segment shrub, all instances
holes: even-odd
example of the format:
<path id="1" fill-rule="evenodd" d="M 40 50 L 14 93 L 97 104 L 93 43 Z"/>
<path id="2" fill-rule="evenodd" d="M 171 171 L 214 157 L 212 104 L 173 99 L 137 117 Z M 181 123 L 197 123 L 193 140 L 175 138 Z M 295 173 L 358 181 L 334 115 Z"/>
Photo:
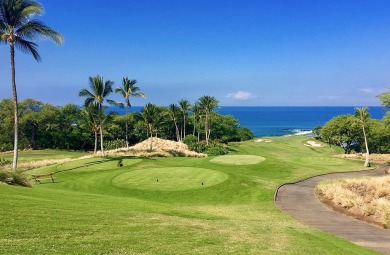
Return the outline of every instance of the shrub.
<path id="1" fill-rule="evenodd" d="M 19 171 L 0 171 L 0 181 L 9 185 L 14 185 L 26 187 L 30 187 L 31 185 L 29 180 L 26 176 L 26 175 Z"/>
<path id="2" fill-rule="evenodd" d="M 106 150 L 110 150 L 126 147 L 126 141 L 123 139 L 115 139 L 117 140 L 107 141 L 106 141 L 104 145 Z"/>
<path id="3" fill-rule="evenodd" d="M 183 138 L 183 143 L 187 145 L 193 144 L 198 142 L 198 138 L 196 136 L 192 135 L 186 135 L 184 139 Z"/>

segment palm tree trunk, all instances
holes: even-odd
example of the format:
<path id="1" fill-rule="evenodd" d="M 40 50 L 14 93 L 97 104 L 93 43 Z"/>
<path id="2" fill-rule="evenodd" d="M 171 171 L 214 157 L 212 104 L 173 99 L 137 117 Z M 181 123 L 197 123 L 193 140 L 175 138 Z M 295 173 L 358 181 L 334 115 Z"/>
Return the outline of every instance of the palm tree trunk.
<path id="1" fill-rule="evenodd" d="M 128 135 L 128 106 L 126 106 L 126 121 L 125 125 L 126 131 L 126 135 L 125 140 L 126 138 L 126 144 L 127 150 L 129 150 Z"/>
<path id="2" fill-rule="evenodd" d="M 369 152 L 367 140 L 365 129 L 364 124 L 363 127 L 363 132 L 365 141 L 366 153 L 366 157 L 364 165 L 364 167 L 368 167 L 369 165 Z"/>
<path id="3" fill-rule="evenodd" d="M 12 41 L 10 44 L 10 48 L 11 68 L 12 90 L 13 95 L 14 109 L 14 152 L 12 169 L 15 170 L 17 169 L 18 153 L 18 126 L 19 122 L 18 115 L 18 104 L 17 93 L 15 77 L 15 55 L 14 44 Z"/>
<path id="4" fill-rule="evenodd" d="M 102 106 L 103 105 L 99 104 L 99 118 L 100 128 L 99 126 L 100 132 L 100 137 L 101 149 L 101 153 L 103 157 L 105 156 L 104 152 L 103 141 L 103 128 L 102 113 L 103 115 L 102 110 Z"/>
<path id="5" fill-rule="evenodd" d="M 94 151 L 94 156 L 97 152 L 97 148 L 98 138 L 98 132 L 96 129 L 94 132 L 95 136 Z"/>
<path id="6" fill-rule="evenodd" d="M 184 129 L 183 136 L 183 140 L 185 138 L 186 134 L 186 122 L 185 113 L 183 116 L 183 131 Z"/>

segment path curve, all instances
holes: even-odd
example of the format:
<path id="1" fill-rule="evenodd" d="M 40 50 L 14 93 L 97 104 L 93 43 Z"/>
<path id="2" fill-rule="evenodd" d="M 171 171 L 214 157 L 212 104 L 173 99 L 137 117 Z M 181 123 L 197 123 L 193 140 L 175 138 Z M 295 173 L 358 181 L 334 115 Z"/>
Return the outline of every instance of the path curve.
<path id="1" fill-rule="evenodd" d="M 313 177 L 294 183 L 289 183 L 281 185 L 275 192 L 275 203 L 278 208 L 303 223 L 313 228 L 339 236 L 358 245 L 363 246 L 382 253 L 390 255 L 390 230 L 379 227 L 336 212 L 322 204 L 315 195 L 315 188 L 319 182 L 331 179 L 360 177 L 361 176 L 383 176 L 385 167 L 381 164 L 377 169 L 373 170 L 358 171 L 354 172 L 336 173 L 327 174 Z"/>

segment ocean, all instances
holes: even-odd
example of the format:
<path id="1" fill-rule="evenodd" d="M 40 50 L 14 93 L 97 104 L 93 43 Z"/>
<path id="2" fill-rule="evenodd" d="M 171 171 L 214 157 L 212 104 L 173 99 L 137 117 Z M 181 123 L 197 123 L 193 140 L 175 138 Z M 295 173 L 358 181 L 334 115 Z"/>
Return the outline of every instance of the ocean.
<path id="1" fill-rule="evenodd" d="M 246 107 L 224 106 L 215 110 L 222 115 L 231 115 L 239 120 L 240 126 L 249 128 L 253 132 L 256 137 L 271 136 L 279 136 L 291 134 L 310 134 L 312 128 L 323 125 L 334 117 L 343 114 L 354 114 L 355 107 L 344 106 L 342 107 L 278 107 L 252 106 Z M 368 108 L 372 119 L 382 119 L 387 109 L 379 106 L 374 106 Z M 121 115 L 125 115 L 125 109 L 113 106 L 108 108 L 107 111 L 114 111 Z M 143 108 L 139 106 L 135 106 L 130 109 L 130 112 L 138 112 Z"/>

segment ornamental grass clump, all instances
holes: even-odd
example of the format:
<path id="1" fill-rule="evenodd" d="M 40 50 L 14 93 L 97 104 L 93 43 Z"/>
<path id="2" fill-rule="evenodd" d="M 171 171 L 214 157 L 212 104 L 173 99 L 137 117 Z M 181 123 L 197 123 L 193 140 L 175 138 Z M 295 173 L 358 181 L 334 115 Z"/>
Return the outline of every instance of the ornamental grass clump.
<path id="1" fill-rule="evenodd" d="M 30 181 L 25 174 L 24 174 L 20 171 L 5 171 L 1 170 L 0 173 L 0 183 L 4 183 L 9 185 L 13 185 L 27 187 L 31 187 L 31 185 Z"/>
<path id="2" fill-rule="evenodd" d="M 390 228 L 390 176 L 385 176 L 381 177 L 374 177 L 358 178 L 342 180 L 334 180 L 321 183 L 317 186 L 317 191 L 322 198 L 330 200 L 337 206 L 340 206 L 355 214 L 366 216 L 372 216 L 377 221 L 381 222 L 386 228 Z"/>

